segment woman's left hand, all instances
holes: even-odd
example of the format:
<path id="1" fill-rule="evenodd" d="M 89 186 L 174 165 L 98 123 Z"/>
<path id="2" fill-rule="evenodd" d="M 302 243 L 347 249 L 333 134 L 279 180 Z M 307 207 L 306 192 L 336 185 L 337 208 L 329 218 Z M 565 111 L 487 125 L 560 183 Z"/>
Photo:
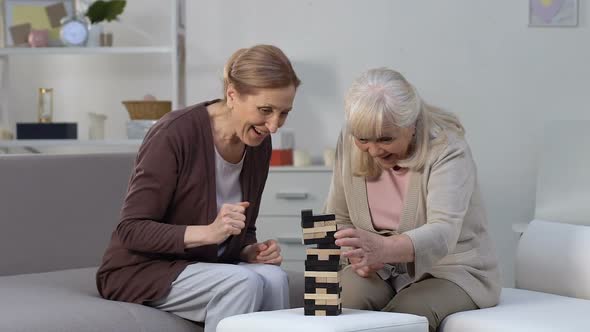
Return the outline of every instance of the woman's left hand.
<path id="1" fill-rule="evenodd" d="M 240 256 L 243 261 L 250 263 L 268 264 L 279 265 L 282 263 L 282 259 L 280 246 L 278 245 L 277 241 L 273 240 L 268 240 L 262 243 L 257 243 L 249 245 L 243 248 Z"/>
<path id="2" fill-rule="evenodd" d="M 334 236 L 336 239 L 335 244 L 342 247 L 352 247 L 352 249 L 341 254 L 342 256 L 350 259 L 351 257 L 352 266 L 355 270 L 379 265 L 387 262 L 385 253 L 387 249 L 385 248 L 386 244 L 385 237 L 380 235 L 356 228 L 348 228 L 337 231 Z"/>

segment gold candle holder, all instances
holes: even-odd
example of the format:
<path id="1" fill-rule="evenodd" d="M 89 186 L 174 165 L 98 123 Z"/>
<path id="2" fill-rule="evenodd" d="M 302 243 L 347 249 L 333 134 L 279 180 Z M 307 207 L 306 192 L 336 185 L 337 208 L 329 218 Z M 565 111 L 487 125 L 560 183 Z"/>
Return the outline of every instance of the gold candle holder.
<path id="1" fill-rule="evenodd" d="M 38 123 L 51 123 L 53 114 L 53 88 L 39 88 L 38 105 Z"/>

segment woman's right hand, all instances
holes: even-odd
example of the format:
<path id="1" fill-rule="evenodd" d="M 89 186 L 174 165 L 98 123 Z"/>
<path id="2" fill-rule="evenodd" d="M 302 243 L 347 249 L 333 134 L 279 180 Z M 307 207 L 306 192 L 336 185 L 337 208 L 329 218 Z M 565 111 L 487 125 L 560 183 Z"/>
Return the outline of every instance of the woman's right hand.
<path id="1" fill-rule="evenodd" d="M 384 264 L 380 263 L 377 263 L 370 266 L 365 266 L 358 268 L 356 268 L 352 267 L 352 268 L 357 274 L 358 275 L 364 278 L 368 277 L 372 274 L 384 267 Z M 361 259 L 362 258 L 354 257 L 350 257 L 349 260 L 350 264 L 352 265 L 360 263 Z"/>
<path id="2" fill-rule="evenodd" d="M 230 236 L 240 234 L 244 228 L 246 219 L 245 211 L 249 206 L 249 202 L 241 202 L 236 204 L 223 204 L 215 220 L 208 226 L 210 238 L 212 243 L 219 244 L 225 241 Z"/>

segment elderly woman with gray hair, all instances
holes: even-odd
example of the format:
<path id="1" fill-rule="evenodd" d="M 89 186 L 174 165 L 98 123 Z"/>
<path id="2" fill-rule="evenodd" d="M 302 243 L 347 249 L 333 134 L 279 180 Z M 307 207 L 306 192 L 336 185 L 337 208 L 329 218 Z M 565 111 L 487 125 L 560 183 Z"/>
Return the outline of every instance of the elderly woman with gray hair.
<path id="1" fill-rule="evenodd" d="M 500 292 L 500 278 L 494 248 L 487 229 L 487 223 L 473 159 L 464 137 L 464 128 L 455 115 L 424 103 L 413 86 L 398 72 L 384 68 L 368 70 L 354 81 L 346 97 L 346 124 L 339 137 L 332 183 L 327 203 L 327 212 L 334 213 L 341 228 L 335 235 L 337 244 L 348 249 L 342 254 L 351 263 L 342 270 L 342 307 L 408 313 L 424 316 L 428 319 L 430 331 L 435 331 L 443 319 L 452 313 L 497 305 Z"/>

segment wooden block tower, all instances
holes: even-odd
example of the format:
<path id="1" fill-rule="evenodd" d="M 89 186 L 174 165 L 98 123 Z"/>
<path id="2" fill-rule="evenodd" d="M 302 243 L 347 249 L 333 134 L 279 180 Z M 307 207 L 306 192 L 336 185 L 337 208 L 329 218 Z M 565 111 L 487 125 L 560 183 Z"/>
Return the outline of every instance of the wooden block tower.
<path id="1" fill-rule="evenodd" d="M 309 246 L 306 250 L 305 271 L 305 280 L 304 311 L 305 315 L 320 316 L 335 316 L 341 314 L 342 309 L 340 296 L 341 290 L 339 274 L 341 248 L 335 244 L 334 234 L 337 230 L 335 218 L 335 215 L 318 215 L 314 216 L 312 210 L 301 210 L 301 223 L 303 230 L 303 240 L 305 245 L 316 245 L 315 249 Z"/>

